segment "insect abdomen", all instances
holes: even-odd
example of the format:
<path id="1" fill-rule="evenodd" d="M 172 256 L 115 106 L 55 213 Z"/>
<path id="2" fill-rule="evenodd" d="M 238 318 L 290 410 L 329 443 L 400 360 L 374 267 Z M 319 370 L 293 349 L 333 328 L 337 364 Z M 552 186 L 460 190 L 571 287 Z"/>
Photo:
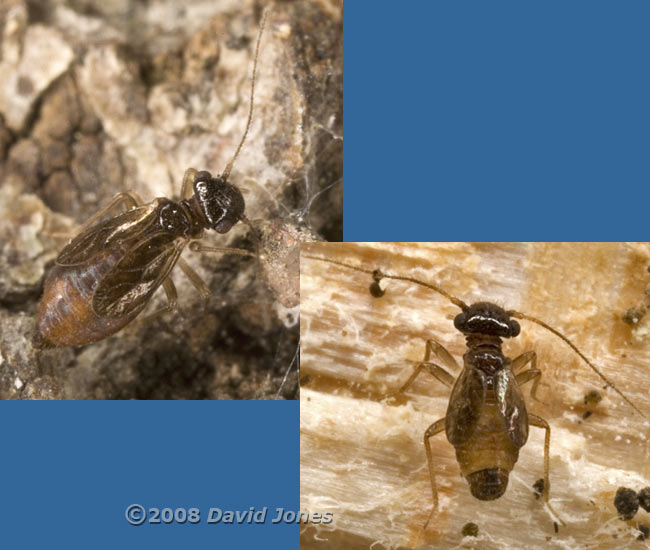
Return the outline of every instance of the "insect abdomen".
<path id="1" fill-rule="evenodd" d="M 44 348 L 84 345 L 104 338 L 118 331 L 135 317 L 139 310 L 121 317 L 109 318 L 97 316 L 92 307 L 93 293 L 104 276 L 113 268 L 123 255 L 121 250 L 108 251 L 101 257 L 95 258 L 88 264 L 69 266 L 54 265 L 45 281 L 43 298 L 41 299 L 34 341 L 35 347 Z"/>
<path id="2" fill-rule="evenodd" d="M 456 455 L 463 476 L 467 479 L 472 495 L 479 500 L 492 500 L 501 497 L 507 488 L 509 473 L 513 468 L 518 458 L 519 447 L 514 444 L 508 435 L 503 418 L 495 401 L 487 399 L 483 406 L 482 413 L 477 425 L 470 437 L 460 445 L 456 447 Z"/>

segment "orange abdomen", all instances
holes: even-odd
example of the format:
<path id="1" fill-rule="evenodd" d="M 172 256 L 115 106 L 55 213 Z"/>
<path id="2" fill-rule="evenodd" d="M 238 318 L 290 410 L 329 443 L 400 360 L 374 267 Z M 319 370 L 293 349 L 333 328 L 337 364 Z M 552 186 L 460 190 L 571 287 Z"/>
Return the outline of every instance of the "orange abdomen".
<path id="1" fill-rule="evenodd" d="M 127 315 L 112 318 L 97 316 L 92 305 L 94 292 L 104 276 L 113 268 L 123 255 L 121 250 L 112 250 L 94 258 L 93 263 L 70 266 L 55 265 L 50 271 L 44 283 L 44 293 L 40 303 L 34 342 L 36 347 L 43 348 L 84 345 L 112 335 L 131 321 L 141 310 L 137 310 Z"/>
<path id="2" fill-rule="evenodd" d="M 502 416 L 499 412 L 496 403 L 488 400 L 484 405 L 481 417 L 471 437 L 461 445 L 456 448 L 456 456 L 461 469 L 462 475 L 466 478 L 473 496 L 481 500 L 492 500 L 500 497 L 507 488 L 509 473 L 513 468 L 517 460 L 520 447 L 515 445 L 508 435 Z"/>

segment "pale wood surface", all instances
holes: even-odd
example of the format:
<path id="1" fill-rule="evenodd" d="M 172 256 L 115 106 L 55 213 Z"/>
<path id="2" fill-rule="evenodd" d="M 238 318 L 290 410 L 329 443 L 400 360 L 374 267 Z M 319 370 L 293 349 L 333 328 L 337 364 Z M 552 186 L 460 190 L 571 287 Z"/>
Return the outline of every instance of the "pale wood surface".
<path id="1" fill-rule="evenodd" d="M 307 253 L 433 282 L 465 301 L 488 301 L 532 315 L 563 331 L 650 418 L 650 319 L 644 317 L 634 328 L 620 321 L 624 310 L 644 300 L 644 289 L 649 282 L 650 246 L 646 243 L 416 243 L 375 244 L 317 243 L 302 247 L 301 277 L 301 510 L 334 513 L 333 527 L 302 528 L 301 548 L 458 548 L 636 548 L 645 544 L 636 540 L 635 523 L 650 524 L 650 514 L 641 510 L 631 522 L 618 521 L 612 501 L 617 488 L 622 485 L 638 490 L 650 484 L 650 422 L 637 414 L 559 339 L 531 322 L 521 321 L 522 335 L 504 343 L 504 352 L 511 358 L 526 350 L 536 350 L 543 373 L 538 403 L 529 398 L 530 385 L 524 389 L 529 411 L 545 418 L 551 425 L 551 504 L 567 524 L 554 534 L 553 518 L 533 495 L 531 486 L 543 473 L 543 431 L 534 427 L 511 476 L 507 494 L 494 502 L 474 500 L 460 474 L 453 449 L 442 433 L 433 439 L 433 455 L 437 465 L 441 510 L 426 533 L 421 529 L 431 508 L 431 494 L 422 439 L 427 426 L 445 415 L 449 390 L 430 376 L 422 374 L 401 405 L 391 405 L 381 398 L 404 382 L 424 353 L 426 338 L 436 338 L 462 363 L 464 337 L 452 326 L 459 309 L 434 292 L 405 282 L 385 281 L 386 295 L 379 300 L 369 296 L 369 275 L 304 258 Z M 589 418 L 582 421 L 584 395 L 595 388 L 604 396 Z M 461 527 L 470 520 L 480 525 L 479 539 L 461 538 Z"/>

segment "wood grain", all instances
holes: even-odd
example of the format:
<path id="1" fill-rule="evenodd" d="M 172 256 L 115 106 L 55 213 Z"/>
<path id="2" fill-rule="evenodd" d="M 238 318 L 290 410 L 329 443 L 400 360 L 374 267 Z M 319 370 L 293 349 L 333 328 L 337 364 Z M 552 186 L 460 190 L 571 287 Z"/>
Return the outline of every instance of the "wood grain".
<path id="1" fill-rule="evenodd" d="M 650 422 L 636 413 L 557 337 L 533 323 L 521 321 L 522 335 L 504 343 L 504 352 L 511 357 L 535 349 L 543 375 L 537 402 L 524 390 L 530 411 L 546 419 L 551 425 L 551 503 L 567 525 L 554 534 L 553 518 L 533 495 L 532 484 L 543 475 L 543 431 L 535 428 L 521 452 L 505 495 L 494 502 L 481 502 L 472 497 L 456 463 L 454 451 L 442 433 L 432 440 L 441 508 L 426 533 L 422 529 L 432 502 L 422 438 L 426 427 L 445 415 L 449 390 L 428 375 L 422 375 L 399 406 L 383 399 L 387 392 L 399 388 L 423 356 L 427 337 L 437 339 L 462 363 L 464 338 L 452 325 L 458 308 L 430 290 L 402 281 L 383 281 L 386 294 L 379 300 L 369 295 L 370 275 L 303 257 L 309 254 L 436 283 L 465 302 L 488 301 L 535 316 L 563 332 L 650 418 L 650 319 L 644 318 L 633 327 L 621 321 L 622 312 L 642 301 L 649 281 L 650 247 L 647 243 L 312 243 L 301 250 L 301 511 L 333 512 L 332 526 L 302 526 L 301 548 L 507 548 L 636 548 L 636 523 L 650 523 L 650 514 L 640 511 L 632 522 L 618 521 L 612 498 L 621 484 L 637 490 L 650 484 Z M 479 538 L 462 538 L 461 526 L 471 521 L 479 525 Z M 584 395 L 597 389 L 604 398 L 598 405 L 585 407 Z M 587 419 L 582 418 L 587 409 L 594 413 Z"/>

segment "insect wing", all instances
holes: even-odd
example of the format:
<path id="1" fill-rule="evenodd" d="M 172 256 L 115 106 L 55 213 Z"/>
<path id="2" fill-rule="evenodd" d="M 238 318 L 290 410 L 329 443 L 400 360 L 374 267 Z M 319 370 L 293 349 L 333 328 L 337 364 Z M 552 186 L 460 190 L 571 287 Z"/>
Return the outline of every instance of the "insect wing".
<path id="1" fill-rule="evenodd" d="M 505 369 L 495 375 L 495 390 L 499 410 L 503 418 L 508 435 L 512 442 L 518 447 L 522 447 L 527 440 L 528 434 L 528 423 L 527 412 L 524 399 L 514 375 L 510 369 Z"/>
<path id="2" fill-rule="evenodd" d="M 184 239 L 178 239 L 166 232 L 159 230 L 149 235 L 142 236 L 134 246 L 128 250 L 122 258 L 102 280 L 95 291 L 93 298 L 93 309 L 98 316 L 116 317 L 130 314 L 143 308 L 157 288 L 162 284 L 176 263 L 181 252 L 186 243 Z"/>
<path id="3" fill-rule="evenodd" d="M 487 391 L 485 376 L 480 370 L 465 368 L 458 377 L 451 394 L 447 411 L 445 427 L 447 436 L 450 443 L 455 446 L 461 445 L 471 437 L 481 415 Z"/>
<path id="4" fill-rule="evenodd" d="M 95 224 L 83 231 L 76 237 L 61 251 L 56 260 L 57 264 L 63 266 L 72 266 L 82 264 L 90 261 L 98 255 L 105 253 L 108 247 L 130 247 L 129 242 L 137 241 L 141 234 L 147 230 L 156 220 L 155 209 L 151 204 L 130 210 L 110 219 Z"/>

